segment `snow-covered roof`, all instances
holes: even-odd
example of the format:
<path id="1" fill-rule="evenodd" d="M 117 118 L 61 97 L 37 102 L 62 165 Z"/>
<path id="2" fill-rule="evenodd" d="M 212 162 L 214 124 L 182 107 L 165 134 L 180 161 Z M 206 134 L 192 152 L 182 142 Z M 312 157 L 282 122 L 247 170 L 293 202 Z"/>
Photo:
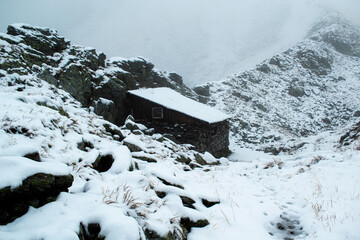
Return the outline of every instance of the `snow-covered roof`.
<path id="1" fill-rule="evenodd" d="M 186 97 L 175 91 L 169 88 L 163 87 L 159 88 L 155 88 L 132 90 L 128 92 L 142 98 L 153 102 L 163 106 L 169 109 L 177 111 L 192 117 L 209 123 L 213 123 L 222 121 L 227 119 L 229 116 L 220 111 L 216 109 Z"/>

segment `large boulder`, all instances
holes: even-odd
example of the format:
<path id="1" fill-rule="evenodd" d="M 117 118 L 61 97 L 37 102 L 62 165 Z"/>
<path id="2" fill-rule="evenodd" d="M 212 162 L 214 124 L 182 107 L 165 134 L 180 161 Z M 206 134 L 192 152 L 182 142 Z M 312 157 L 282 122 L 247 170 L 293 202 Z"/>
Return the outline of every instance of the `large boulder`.
<path id="1" fill-rule="evenodd" d="M 50 174 L 41 173 L 37 173 L 23 180 L 21 185 L 15 188 L 8 186 L 0 189 L 0 225 L 6 224 L 25 214 L 30 206 L 38 208 L 52 201 L 55 201 L 60 192 L 67 192 L 73 181 L 73 175 L 62 175 L 58 176 Z"/>

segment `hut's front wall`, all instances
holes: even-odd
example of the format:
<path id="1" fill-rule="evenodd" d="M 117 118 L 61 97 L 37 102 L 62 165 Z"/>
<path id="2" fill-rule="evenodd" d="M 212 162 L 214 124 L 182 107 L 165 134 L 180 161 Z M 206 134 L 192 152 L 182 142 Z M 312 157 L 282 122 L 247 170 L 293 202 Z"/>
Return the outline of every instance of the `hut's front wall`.
<path id="1" fill-rule="evenodd" d="M 167 134 L 168 137 L 177 142 L 182 143 L 186 143 L 194 145 L 197 151 L 203 152 L 207 151 L 211 153 L 216 157 L 220 157 L 227 156 L 230 152 L 229 147 L 229 123 L 225 121 L 212 124 L 199 123 L 187 124 L 186 123 L 170 124 L 165 122 L 155 121 L 147 122 L 143 122 L 146 126 L 154 128 L 158 132 L 163 134 Z"/>

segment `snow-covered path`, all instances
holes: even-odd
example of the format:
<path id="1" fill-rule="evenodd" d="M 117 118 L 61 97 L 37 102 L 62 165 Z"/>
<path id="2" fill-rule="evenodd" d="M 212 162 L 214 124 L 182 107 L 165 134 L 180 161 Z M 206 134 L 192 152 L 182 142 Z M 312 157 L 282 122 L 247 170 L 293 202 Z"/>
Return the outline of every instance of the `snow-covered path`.
<path id="1" fill-rule="evenodd" d="M 315 140 L 312 144 L 308 144 L 301 152 L 291 155 L 272 156 L 245 149 L 239 149 L 229 158 L 233 161 L 238 160 L 240 162 L 230 162 L 228 166 L 224 166 L 212 170 L 211 180 L 210 184 L 218 193 L 222 203 L 206 212 L 212 217 L 211 225 L 203 229 L 198 229 L 190 234 L 190 239 L 218 239 L 222 238 L 231 239 L 360 239 L 360 188 L 359 184 L 360 176 L 360 152 L 349 149 L 343 150 L 335 148 L 337 137 L 332 137 L 328 132 L 308 140 Z"/>

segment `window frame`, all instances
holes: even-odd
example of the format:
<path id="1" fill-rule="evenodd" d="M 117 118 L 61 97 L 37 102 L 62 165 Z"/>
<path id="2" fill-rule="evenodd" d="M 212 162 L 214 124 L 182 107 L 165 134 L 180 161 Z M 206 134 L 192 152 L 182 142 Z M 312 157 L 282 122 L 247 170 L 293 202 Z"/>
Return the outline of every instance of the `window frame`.
<path id="1" fill-rule="evenodd" d="M 164 118 L 163 111 L 163 107 L 152 107 L 152 119 L 162 119 Z M 157 112 L 158 111 L 160 112 Z"/>

